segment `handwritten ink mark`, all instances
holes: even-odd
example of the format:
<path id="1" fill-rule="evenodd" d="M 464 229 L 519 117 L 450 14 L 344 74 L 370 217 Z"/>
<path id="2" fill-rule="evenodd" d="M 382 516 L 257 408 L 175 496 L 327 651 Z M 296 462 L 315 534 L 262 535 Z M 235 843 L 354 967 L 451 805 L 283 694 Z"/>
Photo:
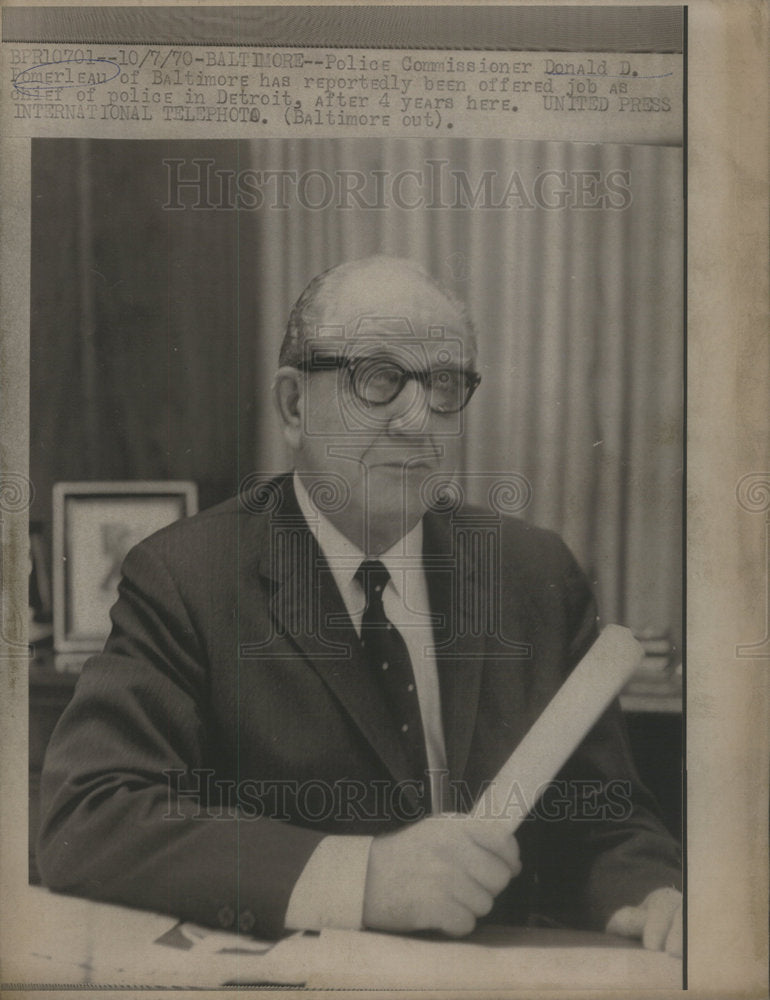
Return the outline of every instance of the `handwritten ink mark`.
<path id="1" fill-rule="evenodd" d="M 53 90 L 102 85 L 110 82 L 120 75 L 121 69 L 119 65 L 111 60 L 99 57 L 95 59 L 71 59 L 41 63 L 21 71 L 12 81 L 13 88 L 20 94 L 30 97 L 38 97 Z M 88 80 L 75 79 L 71 68 L 72 64 L 82 67 L 97 65 L 114 67 L 114 71 L 111 76 L 100 78 L 103 74 L 97 73 L 88 74 Z M 30 75 L 37 71 L 41 78 L 46 67 L 59 67 L 55 75 L 57 79 L 50 81 L 33 79 Z M 82 70 L 78 76 L 82 76 Z"/>

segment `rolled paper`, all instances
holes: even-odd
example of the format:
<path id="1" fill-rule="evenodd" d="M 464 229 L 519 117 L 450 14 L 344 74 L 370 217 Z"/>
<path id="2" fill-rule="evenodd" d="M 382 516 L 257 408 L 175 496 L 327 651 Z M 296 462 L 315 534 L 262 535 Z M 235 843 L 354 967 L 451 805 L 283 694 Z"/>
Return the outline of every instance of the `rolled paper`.
<path id="1" fill-rule="evenodd" d="M 514 832 L 571 755 L 608 706 L 626 684 L 641 662 L 645 651 L 628 629 L 617 625 L 608 625 L 562 685 L 473 808 L 471 815 L 475 817 L 492 816 L 509 818 Z"/>

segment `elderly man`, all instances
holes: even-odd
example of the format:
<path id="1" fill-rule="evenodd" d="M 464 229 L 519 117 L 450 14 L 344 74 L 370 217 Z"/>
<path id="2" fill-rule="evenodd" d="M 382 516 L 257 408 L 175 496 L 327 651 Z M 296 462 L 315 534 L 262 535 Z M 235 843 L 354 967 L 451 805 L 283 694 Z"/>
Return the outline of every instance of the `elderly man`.
<path id="1" fill-rule="evenodd" d="M 465 410 L 478 385 L 475 339 L 465 309 L 418 268 L 402 259 L 375 257 L 335 267 L 312 281 L 292 311 L 275 381 L 275 399 L 295 470 L 149 538 L 127 556 L 106 650 L 87 664 L 49 747 L 43 781 L 44 813 L 37 856 L 46 883 L 55 889 L 177 914 L 185 919 L 272 936 L 290 928 L 361 927 L 399 931 L 437 929 L 456 937 L 470 932 L 480 917 L 512 922 L 550 921 L 642 937 L 647 947 L 680 950 L 679 855 L 634 771 L 618 706 L 605 713 L 554 784 L 513 837 L 506 818 L 463 816 L 596 637 L 596 614 L 586 580 L 562 542 L 550 532 L 448 503 L 443 489 L 456 467 Z"/>

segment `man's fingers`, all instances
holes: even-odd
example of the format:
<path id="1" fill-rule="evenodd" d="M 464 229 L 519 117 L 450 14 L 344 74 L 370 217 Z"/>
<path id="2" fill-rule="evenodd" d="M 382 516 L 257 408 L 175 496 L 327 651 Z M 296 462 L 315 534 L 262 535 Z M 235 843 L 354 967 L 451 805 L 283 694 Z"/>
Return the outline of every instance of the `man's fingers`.
<path id="1" fill-rule="evenodd" d="M 450 890 L 453 900 L 470 910 L 473 915 L 477 917 L 484 916 L 490 912 L 494 903 L 494 895 L 464 872 L 457 872 Z"/>
<path id="2" fill-rule="evenodd" d="M 451 901 L 443 914 L 438 926 L 439 929 L 449 936 L 454 937 L 462 937 L 471 933 L 476 925 L 476 917 L 468 908 L 457 902 Z"/>
<path id="3" fill-rule="evenodd" d="M 672 913 L 667 907 L 659 906 L 650 906 L 646 911 L 646 917 L 642 937 L 644 947 L 649 950 L 662 950 L 671 927 Z"/>
<path id="4" fill-rule="evenodd" d="M 637 938 L 642 936 L 645 927 L 646 911 L 641 907 L 628 906 L 620 909 L 613 915 L 606 927 L 607 932 L 630 938 Z"/>
<path id="5" fill-rule="evenodd" d="M 520 870 L 518 846 L 508 824 L 489 819 L 476 820 L 466 816 L 446 815 L 427 818 L 398 832 L 376 836 L 370 849 L 364 898 L 364 925 L 373 929 L 401 931 L 419 929 L 438 929 L 454 937 L 466 935 L 473 930 L 477 918 L 487 915 L 491 910 L 496 896 Z"/>
<path id="6" fill-rule="evenodd" d="M 666 945 L 669 934 L 676 920 L 681 923 L 681 895 L 677 890 L 665 888 L 651 892 L 645 901 L 646 919 L 642 939 L 645 948 L 652 950 L 662 950 Z"/>
<path id="7" fill-rule="evenodd" d="M 469 833 L 472 840 L 481 847 L 495 855 L 508 866 L 512 874 L 518 874 L 521 868 L 518 844 L 510 829 L 510 823 L 506 820 L 498 820 L 489 818 L 467 819 Z"/>
<path id="8" fill-rule="evenodd" d="M 506 887 L 516 872 L 512 871 L 510 865 L 485 849 L 475 846 L 468 853 L 465 868 L 468 875 L 495 896 Z"/>
<path id="9" fill-rule="evenodd" d="M 509 833 L 505 839 L 501 840 L 493 847 L 487 848 L 493 853 L 506 865 L 509 870 L 511 878 L 517 875 L 521 872 L 521 864 L 518 844 L 514 836 Z"/>
<path id="10" fill-rule="evenodd" d="M 665 944 L 665 949 L 667 953 L 673 956 L 681 958 L 683 955 L 683 918 L 682 909 L 680 905 L 675 913 L 671 925 Z"/>
<path id="11" fill-rule="evenodd" d="M 607 932 L 629 937 L 641 937 L 644 947 L 650 950 L 666 950 L 669 954 L 682 957 L 682 912 L 681 893 L 672 888 L 663 888 L 650 893 L 641 906 L 620 908 L 610 919 L 606 928 Z"/>

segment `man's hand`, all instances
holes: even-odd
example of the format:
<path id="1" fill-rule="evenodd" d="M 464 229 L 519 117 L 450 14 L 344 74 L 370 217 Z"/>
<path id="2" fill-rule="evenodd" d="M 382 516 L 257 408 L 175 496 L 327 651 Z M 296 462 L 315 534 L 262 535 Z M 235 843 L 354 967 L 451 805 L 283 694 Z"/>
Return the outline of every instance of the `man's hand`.
<path id="1" fill-rule="evenodd" d="M 678 890 L 671 888 L 661 888 L 651 892 L 639 906 L 622 907 L 609 920 L 606 929 L 608 933 L 615 933 L 626 937 L 641 938 L 645 948 L 652 950 L 664 950 L 675 957 L 682 957 L 682 895 Z"/>
<path id="2" fill-rule="evenodd" d="M 378 836 L 373 840 L 370 850 L 365 890 L 363 918 L 366 928 L 399 932 L 436 929 L 456 938 L 474 930 L 477 918 L 490 913 L 495 897 L 521 869 L 518 846 L 507 821 L 447 814 L 428 818 L 395 833 Z"/>

